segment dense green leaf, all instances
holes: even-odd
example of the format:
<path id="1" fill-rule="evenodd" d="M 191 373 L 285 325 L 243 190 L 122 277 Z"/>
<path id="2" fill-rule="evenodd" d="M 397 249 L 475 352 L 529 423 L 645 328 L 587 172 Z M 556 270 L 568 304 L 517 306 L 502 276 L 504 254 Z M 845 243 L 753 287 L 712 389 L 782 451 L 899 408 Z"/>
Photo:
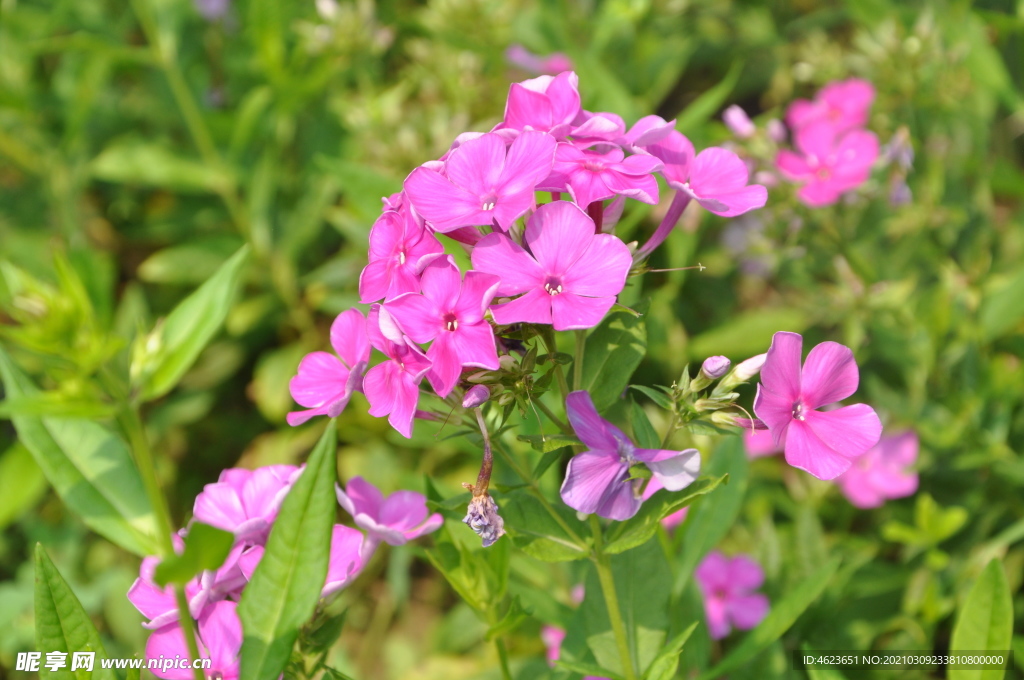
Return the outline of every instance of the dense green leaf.
<path id="1" fill-rule="evenodd" d="M 634 437 L 639 447 L 647 449 L 661 449 L 661 440 L 646 414 L 636 401 L 631 399 L 631 421 Z"/>
<path id="2" fill-rule="evenodd" d="M 584 524 L 577 519 L 574 512 L 561 503 L 551 505 L 552 510 L 557 513 L 562 522 L 557 521 L 536 497 L 523 490 L 517 490 L 499 499 L 500 513 L 505 521 L 505 529 L 517 546 L 533 557 L 546 561 L 561 561 L 582 559 L 588 556 L 588 544 L 584 537 L 589 535 Z M 574 533 L 575 538 L 566 531 L 566 526 Z"/>
<path id="3" fill-rule="evenodd" d="M 625 312 L 616 312 L 608 315 L 601 324 L 590 333 L 586 340 L 582 371 L 582 388 L 589 392 L 598 411 L 603 411 L 613 404 L 627 387 L 634 371 L 646 353 L 646 334 L 644 318 Z M 643 303 L 638 310 L 641 314 L 646 313 L 648 303 Z"/>
<path id="4" fill-rule="evenodd" d="M 41 498 L 47 487 L 46 477 L 27 449 L 21 442 L 17 442 L 0 455 L 0 528 L 5 527 Z"/>
<path id="5" fill-rule="evenodd" d="M 953 632 L 950 648 L 950 652 L 990 652 L 1010 650 L 1014 619 L 1011 593 L 1000 559 L 993 559 L 987 565 L 971 588 L 959 612 Z M 1005 670 L 993 670 L 949 668 L 949 680 L 997 680 L 1003 677 Z"/>
<path id="6" fill-rule="evenodd" d="M 303 472 L 285 498 L 266 545 L 265 553 L 245 590 L 238 610 L 245 634 L 241 652 L 241 677 L 245 680 L 275 680 L 287 664 L 301 627 L 313 614 L 326 578 L 332 527 L 335 515 L 336 448 L 337 436 L 333 419 L 325 430 L 309 459 Z"/>
<path id="7" fill-rule="evenodd" d="M 232 177 L 222 169 L 218 169 L 196 160 L 183 157 L 164 147 L 138 139 L 123 139 L 115 142 L 102 151 L 92 162 L 91 171 L 95 178 L 111 182 L 171 189 L 183 192 L 217 192 L 231 185 Z"/>
<path id="8" fill-rule="evenodd" d="M 637 385 L 630 385 L 632 389 L 639 391 L 649 397 L 659 406 L 664 409 L 669 410 L 672 408 L 672 401 L 666 392 L 662 388 L 657 389 L 645 386 Z"/>
<path id="9" fill-rule="evenodd" d="M 695 621 L 666 644 L 661 653 L 656 657 L 647 670 L 644 677 L 645 680 L 671 680 L 675 677 L 680 661 L 680 654 L 686 642 L 697 627 L 699 622 Z"/>
<path id="10" fill-rule="evenodd" d="M 203 571 L 217 569 L 223 564 L 234 544 L 234 534 L 200 522 L 192 522 L 189 527 L 184 550 L 181 554 L 166 558 L 155 568 L 154 580 L 160 587 L 170 583 L 183 585 Z"/>

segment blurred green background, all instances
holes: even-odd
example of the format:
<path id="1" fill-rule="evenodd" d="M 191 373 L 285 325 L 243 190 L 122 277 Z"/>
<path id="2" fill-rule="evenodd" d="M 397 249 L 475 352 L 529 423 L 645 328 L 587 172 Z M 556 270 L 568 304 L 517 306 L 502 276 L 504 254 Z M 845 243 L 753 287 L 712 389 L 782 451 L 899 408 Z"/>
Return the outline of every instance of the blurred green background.
<path id="1" fill-rule="evenodd" d="M 194 496 L 225 467 L 297 462 L 315 442 L 319 426 L 288 428 L 283 417 L 293 406 L 286 386 L 304 352 L 324 348 L 332 317 L 357 302 L 356 284 L 380 202 L 418 164 L 441 155 L 459 132 L 488 130 L 500 120 L 509 83 L 534 76 L 507 63 L 504 50 L 518 43 L 539 54 L 563 51 L 576 65 L 585 109 L 618 112 L 628 124 L 649 113 L 674 118 L 698 148 L 730 139 L 719 113 L 736 102 L 762 125 L 828 81 L 859 75 L 879 91 L 868 126 L 886 143 L 904 127 L 915 152 L 909 203 L 893 206 L 885 170 L 853 199 L 813 212 L 794 203 L 791 187 L 772 187 L 767 210 L 732 223 L 706 213 L 687 220 L 652 260 L 658 268 L 705 264 L 708 270 L 649 275 L 631 285 L 631 300 L 650 296 L 649 353 L 633 382 L 669 385 L 686 364 L 716 353 L 738 360 L 766 350 L 774 330 L 802 331 L 810 344 L 829 338 L 853 346 L 862 368 L 861 399 L 877 407 L 888 429 L 914 428 L 922 441 L 919 497 L 857 512 L 833 488 L 767 459 L 753 462 L 744 504 L 724 546 L 754 554 L 767 569 L 770 595 L 808 575 L 832 553 L 847 558 L 840 575 L 790 634 L 733 677 L 795 677 L 784 651 L 805 643 L 819 649 L 942 649 L 949 642 L 955 608 L 988 559 L 1001 556 L 1014 597 L 1018 679 L 1024 667 L 1024 458 L 1024 210 L 1024 0 L 969 2 L 874 0 L 619 0 L 570 2 L 225 0 L 222 15 L 215 0 L 0 0 L 0 343 L 41 387 L 78 404 L 105 402 L 96 379 L 103 366 L 127 367 L 133 343 L 246 242 L 253 251 L 242 290 L 219 333 L 176 389 L 147 407 L 146 421 L 177 524 L 187 521 Z M 33 649 L 31 548 L 42 541 L 95 620 L 113 657 L 141 653 L 147 631 L 125 596 L 139 561 L 91 532 L 64 508 L 6 420 L 0 435 L 0 678 L 19 652 Z M 410 545 L 373 564 L 345 596 L 350 611 L 334 664 L 362 678 L 497 678 L 485 628 Z M 385 489 L 421 488 L 426 474 L 451 491 L 474 476 L 479 454 L 465 438 L 442 441 L 429 426 L 407 442 L 367 413 L 359 395 L 340 419 L 342 475 L 363 474 Z M 512 657 L 544 653 L 536 634 L 545 611 L 569 605 L 574 573 L 515 556 L 512 591 L 533 599 L 537 616 L 512 643 Z M 619 231 L 628 240 L 649 234 L 666 207 L 632 206 Z M 546 591 L 554 569 L 562 590 Z"/>

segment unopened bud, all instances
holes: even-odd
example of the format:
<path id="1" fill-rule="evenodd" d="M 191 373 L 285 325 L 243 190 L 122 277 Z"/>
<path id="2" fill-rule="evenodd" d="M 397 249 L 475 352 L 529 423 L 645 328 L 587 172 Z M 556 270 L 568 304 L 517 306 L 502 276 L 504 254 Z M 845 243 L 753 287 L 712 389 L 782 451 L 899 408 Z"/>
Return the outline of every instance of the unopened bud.
<path id="1" fill-rule="evenodd" d="M 766 130 L 769 138 L 778 143 L 784 142 L 786 138 L 786 129 L 783 123 L 777 119 L 770 119 L 766 125 Z"/>
<path id="2" fill-rule="evenodd" d="M 750 358 L 737 365 L 733 375 L 741 382 L 745 382 L 758 375 L 765 362 L 766 356 L 766 352 Z"/>
<path id="3" fill-rule="evenodd" d="M 504 533 L 504 523 L 498 512 L 498 506 L 488 494 L 485 493 L 479 496 L 474 496 L 469 502 L 467 514 L 463 521 L 481 538 L 483 547 L 488 547 L 494 544 Z"/>
<path id="4" fill-rule="evenodd" d="M 469 409 L 479 407 L 490 398 L 490 392 L 488 388 L 482 385 L 475 385 L 466 392 L 462 404 L 463 408 Z"/>
<path id="5" fill-rule="evenodd" d="M 714 356 L 706 359 L 703 363 L 701 369 L 701 374 L 712 380 L 720 378 L 727 373 L 731 365 L 731 361 L 726 356 Z"/>
<path id="6" fill-rule="evenodd" d="M 719 425 L 730 426 L 734 426 L 736 423 L 736 414 L 729 411 L 720 410 L 712 413 L 710 417 L 711 422 Z"/>
<path id="7" fill-rule="evenodd" d="M 518 367 L 518 363 L 516 359 L 509 355 L 503 355 L 499 357 L 499 363 L 501 370 L 508 371 L 514 371 Z"/>
<path id="8" fill-rule="evenodd" d="M 723 120 L 728 128 L 740 139 L 746 139 L 754 135 L 756 131 L 756 127 L 742 108 L 736 105 L 732 105 L 725 110 L 723 114 Z"/>

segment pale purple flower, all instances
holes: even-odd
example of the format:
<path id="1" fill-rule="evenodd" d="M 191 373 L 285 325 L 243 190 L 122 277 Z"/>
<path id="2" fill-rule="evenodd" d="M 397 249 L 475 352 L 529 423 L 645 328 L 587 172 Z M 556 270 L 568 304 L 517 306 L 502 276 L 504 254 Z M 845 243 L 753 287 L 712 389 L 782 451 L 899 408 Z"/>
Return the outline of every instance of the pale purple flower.
<path id="1" fill-rule="evenodd" d="M 744 110 L 740 107 L 736 105 L 730 105 L 723 113 L 723 120 L 726 125 L 738 139 L 746 139 L 752 137 L 756 131 L 756 127 Z"/>
<path id="2" fill-rule="evenodd" d="M 506 129 L 514 131 L 533 130 L 547 132 L 556 137 L 561 138 L 568 134 L 581 109 L 577 74 L 568 70 L 555 76 L 542 76 L 511 85 L 506 105 L 504 120 L 496 129 Z"/>
<path id="3" fill-rule="evenodd" d="M 776 166 L 788 180 L 803 183 L 796 196 L 810 207 L 819 207 L 835 203 L 842 194 L 859 186 L 869 178 L 872 166 L 880 153 L 877 138 L 872 132 L 856 129 L 843 134 L 827 122 L 818 122 L 809 125 L 796 132 L 795 145 L 800 153 L 781 149 L 776 159 Z"/>
<path id="4" fill-rule="evenodd" d="M 368 370 L 363 380 L 363 390 L 370 405 L 369 414 L 375 417 L 387 416 L 393 428 L 407 438 L 411 437 L 413 419 L 419 395 L 418 385 L 431 366 L 430 361 L 418 347 L 410 343 L 403 335 L 388 327 L 395 325 L 387 311 L 374 304 L 369 314 L 367 328 L 370 344 L 387 356 L 388 360 Z"/>
<path id="5" fill-rule="evenodd" d="M 750 358 L 738 364 L 733 372 L 735 379 L 739 382 L 744 382 L 759 374 L 764 364 L 767 355 L 763 353 Z"/>
<path id="6" fill-rule="evenodd" d="M 461 227 L 495 225 L 506 231 L 513 222 L 535 206 L 535 189 L 550 173 L 554 157 L 556 141 L 552 136 L 542 132 L 530 131 L 519 135 L 507 150 L 504 139 L 498 134 L 489 133 L 463 143 L 450 154 L 445 162 L 444 174 L 425 168 L 417 168 L 405 179 L 404 190 L 416 210 L 437 232 L 449 232 Z"/>
<path id="7" fill-rule="evenodd" d="M 457 383 L 463 366 L 495 370 L 499 367 L 493 330 L 484 317 L 499 285 L 499 278 L 491 274 L 475 271 L 467 272 L 463 281 L 451 255 L 433 258 L 425 267 L 421 275 L 422 294 L 407 293 L 385 304 L 385 308 L 409 337 L 419 344 L 433 341 L 426 355 L 432 365 L 427 377 L 437 394 L 442 397 L 447 396 Z"/>
<path id="8" fill-rule="evenodd" d="M 599 416 L 589 394 L 583 390 L 569 393 L 566 402 L 567 416 L 576 434 L 588 448 L 570 460 L 560 493 L 564 502 L 577 511 L 589 514 L 594 513 L 610 519 L 625 520 L 635 515 L 643 502 L 638 493 L 640 480 L 629 480 L 629 468 L 639 462 L 644 463 L 663 487 L 671 491 L 678 491 L 693 483 L 700 471 L 700 456 L 696 448 L 682 451 L 638 449 L 621 430 Z"/>
<path id="9" fill-rule="evenodd" d="M 303 468 L 287 465 L 271 465 L 252 470 L 237 468 L 223 470 L 217 483 L 207 484 L 195 500 L 193 516 L 194 520 L 234 533 L 236 540 L 247 540 L 253 542 L 263 542 L 268 535 L 282 502 Z"/>
<path id="10" fill-rule="evenodd" d="M 652 173 L 661 169 L 662 163 L 653 156 L 639 153 L 625 158 L 622 149 L 615 147 L 604 152 L 586 151 L 570 143 L 558 143 L 555 155 L 555 160 L 550 176 L 541 183 L 539 188 L 552 191 L 568 192 L 579 206 L 585 209 L 593 202 L 621 195 L 651 204 L 656 204 L 658 200 L 658 184 Z"/>
<path id="11" fill-rule="evenodd" d="M 466 391 L 462 404 L 463 408 L 471 409 L 479 407 L 487 401 L 490 397 L 490 389 L 483 385 L 476 385 Z"/>
<path id="12" fill-rule="evenodd" d="M 553 324 L 556 330 L 583 329 L 597 325 L 615 302 L 616 296 L 623 288 L 633 261 L 628 249 L 615 235 L 595 234 L 594 223 L 580 208 L 564 200 L 542 205 L 532 216 L 525 230 L 523 241 L 529 252 L 503 234 L 493 233 L 481 240 L 471 253 L 474 269 L 496 275 L 502 280 L 497 291 L 498 296 L 524 295 L 513 301 L 490 307 L 493 318 L 499 325 L 519 322 Z"/>
<path id="13" fill-rule="evenodd" d="M 888 500 L 914 495 L 918 487 L 918 474 L 911 469 L 918 457 L 918 438 L 914 432 L 910 431 L 895 435 L 881 437 L 877 445 L 855 461 L 849 469 L 835 480 L 841 491 L 854 506 L 865 509 L 878 507 Z"/>
<path id="14" fill-rule="evenodd" d="M 443 246 L 425 227 L 403 195 L 398 194 L 387 199 L 391 203 L 399 206 L 399 211 L 387 210 L 376 220 L 370 232 L 368 263 L 360 275 L 359 284 L 360 301 L 366 304 L 391 299 L 405 293 L 419 291 L 418 265 L 421 259 L 426 256 L 443 252 Z"/>
<path id="15" fill-rule="evenodd" d="M 350 479 L 344 490 L 338 484 L 336 491 L 339 503 L 353 518 L 356 524 L 367 532 L 366 542 L 375 544 L 382 541 L 390 545 L 401 545 L 439 528 L 443 522 L 442 516 L 436 513 L 429 516 L 425 495 L 407 490 L 397 491 L 385 498 L 378 488 L 358 476 Z"/>
<path id="16" fill-rule="evenodd" d="M 360 310 L 352 309 L 339 314 L 330 328 L 330 340 L 337 356 L 323 351 L 308 353 L 299 364 L 297 374 L 289 382 L 289 390 L 294 400 L 309 410 L 290 412 L 287 416 L 288 425 L 297 426 L 318 415 L 326 415 L 332 418 L 337 417 L 347 405 L 353 393 L 361 389 L 362 380 L 370 355 L 370 348 L 366 331 L 366 321 Z"/>
<path id="17" fill-rule="evenodd" d="M 813 101 L 798 99 L 791 103 L 786 114 L 786 121 L 793 130 L 798 131 L 814 123 L 826 123 L 841 132 L 864 126 L 868 119 L 868 114 L 875 96 L 874 86 L 866 80 L 855 78 L 831 83 L 820 90 Z"/>
<path id="18" fill-rule="evenodd" d="M 228 680 L 236 680 L 239 676 L 239 657 L 243 636 L 236 603 L 224 600 L 207 607 L 199 617 L 197 624 L 197 641 L 201 658 L 211 660 L 211 668 L 203 670 L 207 677 Z M 145 657 L 158 663 L 160 658 L 188 658 L 190 653 L 182 629 L 176 622 L 153 632 L 146 644 Z M 172 668 L 165 670 L 160 665 L 150 668 L 151 672 L 158 677 L 168 680 L 191 680 L 194 676 L 191 668 Z"/>
<path id="19" fill-rule="evenodd" d="M 763 585 L 764 575 L 759 565 L 747 556 L 739 555 L 731 559 L 716 550 L 707 555 L 694 572 L 694 576 L 702 591 L 709 633 L 713 639 L 721 639 L 727 636 L 733 627 L 740 630 L 751 630 L 767 616 L 770 603 L 765 595 L 754 592 Z"/>
<path id="20" fill-rule="evenodd" d="M 851 396 L 858 388 L 859 372 L 850 348 L 834 342 L 821 343 L 811 350 L 801 370 L 802 337 L 797 333 L 777 332 L 774 337 L 761 372 L 761 378 L 754 404 L 755 414 L 769 427 L 776 445 L 784 447 L 786 460 L 789 464 L 824 480 L 834 479 L 850 467 L 852 460 L 862 455 L 878 442 L 882 429 L 878 416 L 870 406 L 857 404 L 828 411 L 815 410 Z"/>
<path id="21" fill-rule="evenodd" d="M 194 0 L 194 6 L 201 16 L 208 21 L 214 21 L 222 19 L 227 15 L 231 5 L 231 0 Z"/>
<path id="22" fill-rule="evenodd" d="M 727 357 L 721 356 L 714 356 L 706 359 L 703 363 L 700 370 L 701 374 L 707 378 L 713 380 L 723 377 L 729 370 L 731 363 Z"/>
<path id="23" fill-rule="evenodd" d="M 573 64 L 570 58 L 561 52 L 556 52 L 545 56 L 541 56 L 533 53 L 520 44 L 514 44 L 505 51 L 505 58 L 509 63 L 522 69 L 536 74 L 555 75 L 565 71 L 572 70 Z"/>

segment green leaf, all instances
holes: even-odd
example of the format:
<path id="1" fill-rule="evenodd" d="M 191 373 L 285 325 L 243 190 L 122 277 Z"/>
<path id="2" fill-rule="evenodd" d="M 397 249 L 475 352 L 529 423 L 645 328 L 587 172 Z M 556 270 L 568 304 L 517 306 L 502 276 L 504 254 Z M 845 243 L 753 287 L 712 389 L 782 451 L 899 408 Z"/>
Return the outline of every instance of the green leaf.
<path id="1" fill-rule="evenodd" d="M 560 449 L 569 446 L 580 445 L 581 441 L 576 436 L 555 434 L 553 435 L 518 435 L 517 440 L 529 443 L 533 449 L 542 453 L 546 453 Z"/>
<path id="2" fill-rule="evenodd" d="M 0 456 L 0 528 L 6 527 L 40 499 L 47 489 L 46 478 L 28 450 L 22 443 L 16 442 Z"/>
<path id="3" fill-rule="evenodd" d="M 644 394 L 650 398 L 659 406 L 667 410 L 671 410 L 673 405 L 671 400 L 667 394 L 663 390 L 663 388 L 656 389 L 645 386 L 637 385 L 630 385 L 631 388 Z"/>
<path id="4" fill-rule="evenodd" d="M 700 502 L 690 510 L 684 529 L 683 544 L 685 548 L 677 564 L 673 592 L 677 595 L 681 593 L 696 566 L 710 550 L 722 540 L 738 516 L 747 486 L 749 463 L 741 439 L 737 437 L 729 437 L 723 441 L 715 451 L 709 464 L 703 466 L 709 478 L 728 474 L 729 483 L 718 492 L 713 502 Z"/>
<path id="5" fill-rule="evenodd" d="M 501 539 L 489 548 L 481 548 L 478 539 L 471 548 L 461 540 L 454 540 L 447 525 L 434 534 L 434 547 L 424 551 L 427 557 L 437 570 L 441 572 L 455 591 L 476 611 L 482 613 L 499 606 L 507 590 L 511 542 Z M 470 530 L 460 523 L 458 529 L 463 537 L 472 536 Z"/>
<path id="6" fill-rule="evenodd" d="M 133 365 L 133 370 L 148 376 L 143 389 L 143 398 L 147 400 L 155 399 L 169 392 L 179 381 L 196 360 L 201 352 L 221 327 L 227 315 L 240 282 L 243 266 L 247 259 L 249 250 L 248 246 L 244 246 L 223 265 L 215 274 L 175 307 L 165 320 L 159 331 L 159 347 L 151 365 L 137 367 Z"/>
<path id="7" fill-rule="evenodd" d="M 714 86 L 702 94 L 676 117 L 676 129 L 681 130 L 688 134 L 688 130 L 705 122 L 717 111 L 721 108 L 733 90 L 743 69 L 742 61 L 736 61 L 731 66 L 725 77 Z"/>
<path id="8" fill-rule="evenodd" d="M 661 440 L 642 407 L 637 404 L 636 401 L 631 399 L 631 422 L 635 439 L 641 448 L 650 449 L 661 449 Z"/>
<path id="9" fill-rule="evenodd" d="M 604 320 L 586 339 L 582 370 L 582 388 L 589 392 L 598 411 L 604 411 L 615 402 L 626 388 L 633 373 L 646 353 L 646 333 L 644 320 L 626 312 L 617 312 L 608 315 Z M 648 305 L 644 302 L 638 311 L 645 313 Z"/>
<path id="10" fill-rule="evenodd" d="M 45 652 L 63 652 L 68 655 L 66 668 L 53 672 L 41 666 L 39 673 L 41 678 L 65 678 L 115 680 L 115 675 L 111 670 L 102 668 L 98 660 L 94 660 L 94 671 L 80 670 L 70 672 L 73 652 L 95 652 L 98 657 L 106 658 L 106 653 L 98 633 L 81 604 L 40 544 L 35 545 L 35 611 L 36 649 Z"/>
<path id="11" fill-rule="evenodd" d="M 236 236 L 222 236 L 200 240 L 196 240 L 162 249 L 152 254 L 138 266 L 137 275 L 141 280 L 154 283 L 185 284 L 194 285 L 202 283 L 215 273 L 244 243 Z"/>
<path id="12" fill-rule="evenodd" d="M 9 419 L 15 415 L 32 416 L 47 416 L 73 418 L 98 419 L 115 415 L 116 410 L 112 405 L 96 401 L 83 401 L 71 400 L 59 394 L 43 392 L 38 394 L 16 398 L 10 398 L 0 401 L 0 417 Z"/>
<path id="13" fill-rule="evenodd" d="M 666 645 L 662 652 L 654 659 L 644 676 L 644 680 L 672 680 L 676 675 L 680 660 L 679 656 L 684 645 L 698 625 L 699 621 L 695 621 L 670 641 Z"/>
<path id="14" fill-rule="evenodd" d="M 747 663 L 783 635 L 796 621 L 803 612 L 820 596 L 836 571 L 840 563 L 839 558 L 834 558 L 801 582 L 778 602 L 772 604 L 771 610 L 764 620 L 744 637 L 742 642 L 731 650 L 720 662 L 699 676 L 697 680 L 712 680 L 723 677 Z"/>
<path id="15" fill-rule="evenodd" d="M 540 479 L 541 477 L 550 467 L 553 464 L 561 458 L 563 446 L 559 448 L 546 452 L 538 462 L 532 474 L 532 478 L 535 480 Z"/>
<path id="16" fill-rule="evenodd" d="M 591 676 L 613 680 L 623 680 L 623 676 L 595 664 L 583 663 L 563 659 L 559 658 L 555 663 L 556 668 L 560 668 L 570 672 L 580 674 L 586 676 Z"/>
<path id="17" fill-rule="evenodd" d="M 1010 589 L 1000 560 L 994 558 L 987 565 L 971 588 L 959 612 L 953 632 L 950 652 L 989 652 L 1010 650 L 1013 625 L 1013 607 Z M 993 670 L 949 668 L 949 680 L 996 680 L 1004 676 L 1004 670 Z"/>
<path id="18" fill-rule="evenodd" d="M 194 521 L 189 527 L 185 542 L 185 548 L 182 554 L 164 559 L 155 569 L 154 580 L 159 586 L 165 586 L 170 583 L 183 585 L 201 572 L 208 570 L 215 570 L 223 564 L 234 544 L 234 535 L 230 532 Z"/>
<path id="19" fill-rule="evenodd" d="M 513 631 L 529 616 L 529 612 L 523 607 L 518 596 L 514 596 L 508 610 L 501 620 L 490 627 L 485 635 L 485 639 L 489 641 Z"/>
<path id="20" fill-rule="evenodd" d="M 628 520 L 614 524 L 607 537 L 605 551 L 611 554 L 620 553 L 646 543 L 656 532 L 660 522 L 663 518 L 688 506 L 697 498 L 710 492 L 728 480 L 728 474 L 717 477 L 698 479 L 688 487 L 677 492 L 661 490 L 645 501 L 636 515 Z"/>
<path id="21" fill-rule="evenodd" d="M 241 677 L 247 680 L 274 680 L 281 674 L 288 662 L 300 629 L 313 614 L 326 578 L 332 527 L 335 515 L 336 447 L 337 439 L 335 422 L 331 420 L 313 451 L 302 473 L 284 500 L 266 545 L 265 553 L 243 595 L 238 610 L 245 634 L 241 651 Z"/>
<path id="22" fill-rule="evenodd" d="M 574 512 L 561 503 L 551 506 L 561 519 L 561 523 L 556 521 L 536 497 L 525 491 L 516 490 L 499 500 L 500 512 L 505 521 L 505 528 L 515 545 L 537 559 L 554 562 L 583 559 L 589 555 L 589 546 L 581 537 L 588 535 L 586 528 L 576 517 Z M 566 532 L 566 526 L 575 533 L 576 539 Z"/>
<path id="23" fill-rule="evenodd" d="M 232 185 L 232 176 L 226 172 L 195 159 L 184 158 L 161 146 L 137 139 L 121 139 L 107 147 L 92 161 L 90 169 L 94 178 L 110 182 L 164 188 L 185 192 L 206 192 L 215 193 Z"/>
<path id="24" fill-rule="evenodd" d="M 92 529 L 114 543 L 140 557 L 156 553 L 157 523 L 143 484 L 128 448 L 123 440 L 100 425 L 88 420 L 50 417 L 14 416 L 12 420 L 19 439 L 31 453 L 39 467 L 64 503 Z M 15 400 L 38 393 L 37 389 L 0 347 L 0 373 L 7 396 Z"/>

